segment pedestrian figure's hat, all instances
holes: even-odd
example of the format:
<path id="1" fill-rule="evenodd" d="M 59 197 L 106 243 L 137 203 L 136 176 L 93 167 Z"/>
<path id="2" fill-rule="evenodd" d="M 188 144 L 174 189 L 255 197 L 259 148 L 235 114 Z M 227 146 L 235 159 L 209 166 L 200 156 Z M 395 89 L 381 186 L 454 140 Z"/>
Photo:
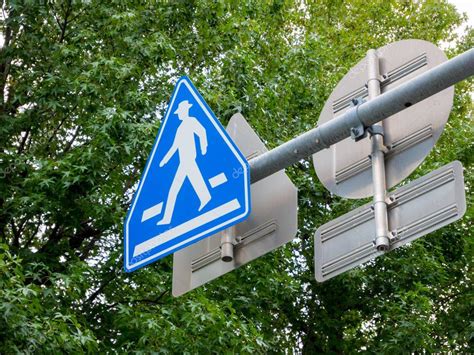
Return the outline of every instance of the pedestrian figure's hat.
<path id="1" fill-rule="evenodd" d="M 188 111 L 192 106 L 192 104 L 190 104 L 188 100 L 184 100 L 180 102 L 177 109 L 174 113 L 177 114 L 181 112 L 183 113 L 187 113 Z"/>

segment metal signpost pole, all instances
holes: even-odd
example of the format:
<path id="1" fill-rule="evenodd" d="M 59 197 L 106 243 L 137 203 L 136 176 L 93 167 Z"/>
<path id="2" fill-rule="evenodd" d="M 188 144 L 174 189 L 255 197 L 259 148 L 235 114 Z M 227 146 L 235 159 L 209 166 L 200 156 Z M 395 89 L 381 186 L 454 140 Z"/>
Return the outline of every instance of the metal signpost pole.
<path id="1" fill-rule="evenodd" d="M 387 251 L 389 248 L 387 207 L 386 200 L 385 156 L 384 152 L 385 148 L 384 143 L 384 131 L 382 123 L 380 122 L 371 126 L 369 130 L 372 148 L 371 155 L 373 186 L 373 203 L 374 209 L 376 234 L 375 239 L 375 246 L 378 251 Z M 371 49 L 367 52 L 368 74 L 367 88 L 368 90 L 368 99 L 371 100 L 380 95 L 381 91 L 380 86 L 380 80 L 379 59 L 376 50 Z"/>
<path id="2" fill-rule="evenodd" d="M 473 75 L 474 71 L 474 48 L 445 62 L 434 68 L 421 74 L 409 81 L 402 84 L 394 89 L 357 106 L 328 122 L 307 132 L 284 144 L 249 161 L 251 172 L 251 182 L 254 183 L 287 167 L 350 136 L 352 132 L 357 132 L 362 135 L 365 129 L 409 107 Z"/>

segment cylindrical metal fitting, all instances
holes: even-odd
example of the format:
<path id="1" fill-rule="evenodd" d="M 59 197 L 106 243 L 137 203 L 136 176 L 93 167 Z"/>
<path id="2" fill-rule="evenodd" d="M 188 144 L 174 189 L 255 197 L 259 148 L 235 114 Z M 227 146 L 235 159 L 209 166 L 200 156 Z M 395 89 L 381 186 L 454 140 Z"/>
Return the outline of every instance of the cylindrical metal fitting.
<path id="1" fill-rule="evenodd" d="M 387 242 L 388 238 L 384 237 L 377 237 L 375 240 L 375 247 L 377 251 L 382 251 L 384 252 L 389 250 L 389 243 Z"/>
<path id="2" fill-rule="evenodd" d="M 221 252 L 221 260 L 225 262 L 229 262 L 233 261 L 234 257 L 235 232 L 235 226 L 226 229 L 222 232 L 221 239 L 221 246 L 220 244 Z"/>

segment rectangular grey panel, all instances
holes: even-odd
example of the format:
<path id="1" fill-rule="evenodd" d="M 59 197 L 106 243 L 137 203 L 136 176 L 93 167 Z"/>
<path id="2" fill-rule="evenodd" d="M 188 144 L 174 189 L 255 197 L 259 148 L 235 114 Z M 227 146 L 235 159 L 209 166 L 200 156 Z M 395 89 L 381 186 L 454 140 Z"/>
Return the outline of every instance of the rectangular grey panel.
<path id="1" fill-rule="evenodd" d="M 465 195 L 462 166 L 459 162 L 455 161 L 416 180 L 407 185 L 400 188 L 388 195 L 389 205 L 388 215 L 391 234 L 391 239 L 390 251 L 405 244 L 442 227 L 462 217 L 466 209 Z M 316 280 L 322 282 L 357 266 L 373 258 L 385 254 L 381 252 L 377 252 L 373 244 L 375 229 L 374 215 L 371 202 L 320 227 L 315 234 L 315 272 Z"/>
<path id="2" fill-rule="evenodd" d="M 241 266 L 292 240 L 295 236 L 297 231 L 297 190 L 283 170 L 251 185 L 251 213 L 248 219 L 235 226 L 236 243 L 234 247 L 234 259 L 228 263 L 221 260 L 221 240 L 223 231 L 214 235 L 175 253 L 173 263 L 173 293 L 175 297 L 183 294 Z M 248 160 L 265 152 L 266 148 L 259 138 L 247 123 L 242 115 L 238 114 L 232 117 L 227 128 L 227 132 Z"/>

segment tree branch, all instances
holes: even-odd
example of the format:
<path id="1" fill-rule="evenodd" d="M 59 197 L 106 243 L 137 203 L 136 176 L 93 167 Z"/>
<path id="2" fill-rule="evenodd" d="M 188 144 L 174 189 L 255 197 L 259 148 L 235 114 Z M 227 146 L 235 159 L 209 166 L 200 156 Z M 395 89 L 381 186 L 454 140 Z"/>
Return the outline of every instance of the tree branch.
<path id="1" fill-rule="evenodd" d="M 0 99 L 4 111 L 5 105 L 4 93 L 10 68 L 11 58 L 6 57 L 3 63 L 0 64 L 1 79 L 0 86 Z M 12 31 L 11 26 L 7 25 L 4 38 L 4 43 L 0 51 L 0 57 L 3 57 L 6 51 L 10 44 L 12 37 Z M 12 16 L 12 14 L 9 15 Z"/>
<path id="2" fill-rule="evenodd" d="M 25 134 L 22 138 L 22 139 L 18 148 L 17 153 L 18 155 L 22 153 L 24 151 L 25 145 L 26 142 L 30 133 L 30 129 L 28 129 Z"/>
<path id="3" fill-rule="evenodd" d="M 40 224 L 41 226 L 41 221 L 39 221 L 36 225 L 34 232 L 31 234 L 29 239 L 25 242 L 23 246 L 24 248 L 28 248 L 31 244 L 31 243 L 37 234 L 39 230 Z"/>
<path id="4" fill-rule="evenodd" d="M 142 299 L 130 301 L 126 300 L 122 301 L 124 302 L 133 304 L 131 305 L 136 305 L 142 303 L 157 305 L 162 305 L 166 303 L 164 302 L 160 302 L 161 299 L 168 293 L 169 293 L 169 290 L 165 290 L 155 299 Z M 115 307 L 122 302 L 115 302 L 111 304 L 106 306 L 106 310 L 108 310 Z"/>
<path id="5" fill-rule="evenodd" d="M 80 126 L 78 126 L 72 138 L 67 144 L 62 153 L 63 155 L 69 151 L 71 149 L 72 145 L 76 139 L 78 135 L 80 130 Z"/>
<path id="6" fill-rule="evenodd" d="M 86 299 L 85 303 L 90 305 L 102 292 L 116 277 L 115 268 L 112 273 L 109 277 L 108 279 L 104 280 L 97 290 L 93 293 Z"/>
<path id="7" fill-rule="evenodd" d="M 60 24 L 61 32 L 59 40 L 59 43 L 62 43 L 64 40 L 66 32 L 66 29 L 68 25 L 68 18 L 71 13 L 72 8 L 71 4 L 71 0 L 67 1 L 67 7 L 65 11 L 63 24 L 61 26 Z"/>
<path id="8" fill-rule="evenodd" d="M 46 147 L 46 151 L 50 152 L 49 151 L 50 147 L 52 141 L 65 122 L 71 115 L 78 105 L 78 103 L 76 103 L 73 108 L 72 108 L 67 112 L 63 118 L 56 127 L 48 140 Z"/>

